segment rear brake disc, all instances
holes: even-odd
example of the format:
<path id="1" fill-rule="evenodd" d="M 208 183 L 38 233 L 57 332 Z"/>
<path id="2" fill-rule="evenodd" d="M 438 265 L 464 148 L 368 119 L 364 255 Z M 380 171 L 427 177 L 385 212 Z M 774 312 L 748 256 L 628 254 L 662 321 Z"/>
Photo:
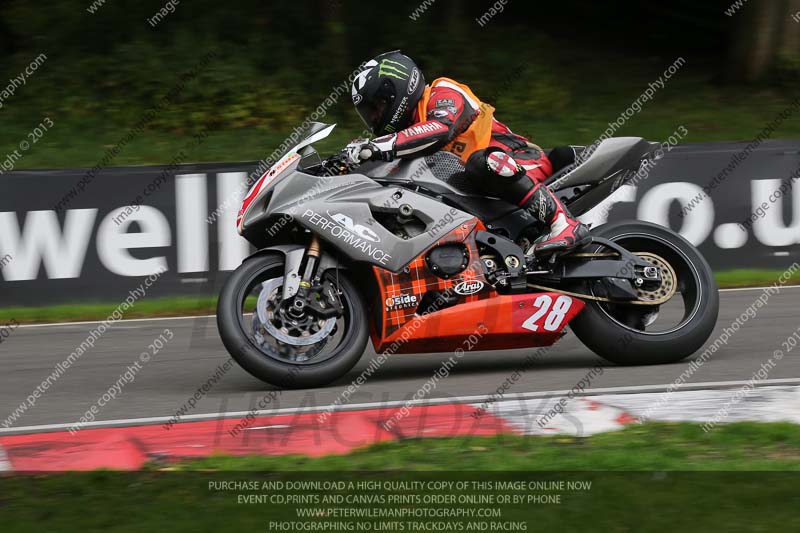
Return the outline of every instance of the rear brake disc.
<path id="1" fill-rule="evenodd" d="M 672 267 L 664 259 L 657 255 L 647 252 L 634 253 L 635 254 L 658 268 L 661 273 L 661 284 L 657 287 L 651 290 L 647 290 L 637 287 L 635 289 L 641 301 L 653 305 L 659 305 L 671 299 L 677 291 L 677 277 Z"/>

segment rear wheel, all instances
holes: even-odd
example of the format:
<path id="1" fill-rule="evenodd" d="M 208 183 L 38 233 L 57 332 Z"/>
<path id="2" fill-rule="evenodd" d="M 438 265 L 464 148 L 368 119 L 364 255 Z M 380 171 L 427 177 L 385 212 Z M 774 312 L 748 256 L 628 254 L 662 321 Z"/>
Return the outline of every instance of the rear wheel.
<path id="1" fill-rule="evenodd" d="M 662 285 L 646 291 L 638 291 L 641 299 L 659 301 L 672 294 L 668 301 L 657 305 L 616 304 L 587 300 L 586 308 L 571 323 L 572 329 L 583 343 L 600 356 L 615 363 L 629 365 L 661 364 L 679 361 L 689 356 L 702 347 L 713 331 L 718 316 L 719 296 L 711 268 L 694 246 L 679 235 L 664 227 L 644 222 L 622 222 L 602 226 L 592 231 L 593 235 L 611 240 L 659 267 L 662 273 Z M 590 244 L 585 251 L 594 252 L 606 251 L 601 245 Z M 591 287 L 586 287 L 587 292 L 591 294 Z"/>
<path id="2" fill-rule="evenodd" d="M 224 286 L 219 298 L 217 310 L 217 324 L 224 345 L 235 360 L 252 375 L 274 385 L 289 388 L 305 388 L 323 386 L 346 374 L 356 363 L 364 351 L 368 336 L 367 319 L 363 298 L 355 286 L 343 272 L 323 276 L 323 281 L 338 295 L 342 310 L 339 316 L 324 316 L 314 312 L 315 306 L 307 306 L 300 312 L 282 298 L 284 258 L 280 253 L 271 253 L 248 259 L 230 275 Z"/>

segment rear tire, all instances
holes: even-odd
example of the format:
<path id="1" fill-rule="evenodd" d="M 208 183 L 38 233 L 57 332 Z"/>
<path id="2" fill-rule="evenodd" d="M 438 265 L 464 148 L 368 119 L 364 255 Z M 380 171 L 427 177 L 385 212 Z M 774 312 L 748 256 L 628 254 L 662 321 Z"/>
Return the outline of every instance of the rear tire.
<path id="1" fill-rule="evenodd" d="M 344 272 L 339 272 L 337 279 L 342 301 L 348 313 L 347 328 L 340 343 L 328 357 L 318 363 L 295 364 L 288 360 L 281 361 L 264 353 L 255 342 L 251 334 L 247 332 L 242 311 L 247 293 L 254 280 L 268 271 L 273 271 L 283 276 L 284 258 L 281 253 L 270 253 L 249 258 L 233 272 L 226 282 L 220 294 L 217 309 L 217 324 L 222 341 L 231 356 L 250 374 L 270 384 L 285 388 L 311 388 L 325 385 L 343 376 L 357 363 L 364 351 L 368 337 L 367 319 L 363 297 Z"/>
<path id="2" fill-rule="evenodd" d="M 719 304 L 718 289 L 710 266 L 692 244 L 679 235 L 664 227 L 645 222 L 621 222 L 600 226 L 592 231 L 592 235 L 619 242 L 627 249 L 626 242 L 637 244 L 636 249 L 628 249 L 632 252 L 644 252 L 654 250 L 672 258 L 670 265 L 678 274 L 677 284 L 687 293 L 694 297 L 691 305 L 685 304 L 686 313 L 681 323 L 671 330 L 655 332 L 649 332 L 624 324 L 610 313 L 607 304 L 586 299 L 586 307 L 571 323 L 571 327 L 579 339 L 596 354 L 612 362 L 623 365 L 645 365 L 677 362 L 691 355 L 703 346 L 710 336 L 716 324 Z M 586 250 L 593 251 L 599 250 L 598 245 L 590 244 Z M 648 306 L 624 306 L 628 308 L 642 308 Z"/>

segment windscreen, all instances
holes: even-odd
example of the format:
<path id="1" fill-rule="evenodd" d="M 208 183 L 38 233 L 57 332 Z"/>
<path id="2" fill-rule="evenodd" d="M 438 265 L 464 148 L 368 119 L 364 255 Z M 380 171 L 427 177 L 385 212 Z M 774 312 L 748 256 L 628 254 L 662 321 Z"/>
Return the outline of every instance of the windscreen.
<path id="1" fill-rule="evenodd" d="M 296 147 L 308 138 L 330 126 L 330 125 L 319 122 L 303 122 L 305 123 L 292 132 L 281 145 L 285 148 L 275 155 L 271 157 L 273 164 L 288 153 L 295 150 Z"/>

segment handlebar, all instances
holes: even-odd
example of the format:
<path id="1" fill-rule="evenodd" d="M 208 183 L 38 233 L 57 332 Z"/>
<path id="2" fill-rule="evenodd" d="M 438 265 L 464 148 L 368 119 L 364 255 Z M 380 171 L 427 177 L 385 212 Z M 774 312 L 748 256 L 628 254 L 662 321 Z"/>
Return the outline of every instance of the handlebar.
<path id="1" fill-rule="evenodd" d="M 348 159 L 345 149 L 344 149 L 321 161 L 319 166 L 320 170 L 317 175 L 328 175 L 332 176 L 347 173 L 351 170 L 351 165 Z"/>

